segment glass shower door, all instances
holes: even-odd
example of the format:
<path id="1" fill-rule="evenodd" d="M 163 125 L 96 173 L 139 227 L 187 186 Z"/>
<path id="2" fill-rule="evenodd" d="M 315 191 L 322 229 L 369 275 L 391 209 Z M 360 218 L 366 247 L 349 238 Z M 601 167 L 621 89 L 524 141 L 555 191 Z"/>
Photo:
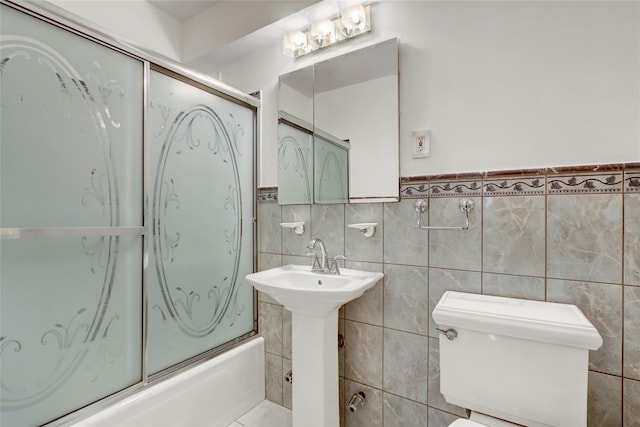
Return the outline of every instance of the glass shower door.
<path id="1" fill-rule="evenodd" d="M 244 282 L 244 275 L 253 271 L 253 171 L 254 111 L 157 70 L 151 70 L 149 87 L 149 134 L 150 219 L 149 266 L 147 276 L 148 309 L 147 372 L 152 375 L 253 330 L 253 288 Z"/>
<path id="2" fill-rule="evenodd" d="M 141 381 L 142 294 L 141 290 L 143 217 L 142 168 L 143 62 L 1 5 L 0 70 L 0 337 L 1 407 L 0 426 L 40 425 Z"/>

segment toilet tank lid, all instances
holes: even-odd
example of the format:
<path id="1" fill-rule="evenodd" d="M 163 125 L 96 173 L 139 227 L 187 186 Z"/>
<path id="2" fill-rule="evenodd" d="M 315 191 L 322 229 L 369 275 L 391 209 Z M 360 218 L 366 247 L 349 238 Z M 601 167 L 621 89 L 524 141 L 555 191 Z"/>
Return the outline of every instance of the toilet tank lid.
<path id="1" fill-rule="evenodd" d="M 454 327 L 508 336 L 594 350 L 598 349 L 602 343 L 602 337 L 579 308 L 574 305 L 467 293 L 447 291 L 439 301 L 432 314 L 434 321 L 442 328 Z"/>

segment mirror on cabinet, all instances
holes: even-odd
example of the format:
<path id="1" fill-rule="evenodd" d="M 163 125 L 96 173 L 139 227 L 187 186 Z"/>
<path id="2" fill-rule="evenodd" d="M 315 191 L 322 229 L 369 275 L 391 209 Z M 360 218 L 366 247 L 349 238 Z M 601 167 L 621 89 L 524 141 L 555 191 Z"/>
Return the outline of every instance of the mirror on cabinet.
<path id="1" fill-rule="evenodd" d="M 387 41 L 308 66 L 279 77 L 278 174 L 278 198 L 280 204 L 370 202 L 397 201 L 399 197 L 399 153 L 398 40 L 392 39 Z"/>

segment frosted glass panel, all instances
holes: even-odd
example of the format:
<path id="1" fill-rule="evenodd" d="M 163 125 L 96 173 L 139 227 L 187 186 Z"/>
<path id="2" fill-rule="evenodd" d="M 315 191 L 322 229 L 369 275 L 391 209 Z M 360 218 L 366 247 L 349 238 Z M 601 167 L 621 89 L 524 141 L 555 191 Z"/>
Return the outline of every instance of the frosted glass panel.
<path id="1" fill-rule="evenodd" d="M 334 144 L 315 134 L 314 139 L 314 191 L 316 203 L 348 203 L 348 149 Z"/>
<path id="2" fill-rule="evenodd" d="M 74 238 L 6 240 L 1 242 L 0 259 L 0 292 L 1 302 L 0 359 L 2 411 L 0 415 L 0 426 L 31 426 L 45 423 L 139 381 L 141 377 L 141 293 L 140 289 L 142 237 L 107 237 L 88 240 Z"/>
<path id="3" fill-rule="evenodd" d="M 63 227 L 72 230 L 65 238 L 0 239 L 0 360 L 1 404 L 0 425 L 17 426 L 40 425 L 141 381 L 142 297 L 142 236 L 82 236 L 77 227 L 142 226 L 142 169 L 143 63 L 103 46 L 1 5 L 0 16 L 0 225 L 3 229 Z"/>
<path id="4" fill-rule="evenodd" d="M 143 68 L 141 62 L 2 5 L 0 21 L 2 34 L 0 45 L 1 116 L 0 189 L 2 196 L 0 219 L 2 227 L 34 227 L 142 225 L 142 176 L 140 167 L 142 160 L 142 94 Z"/>
<path id="5" fill-rule="evenodd" d="M 154 373 L 233 339 L 253 329 L 253 288 L 244 282 L 244 276 L 253 270 L 253 200 L 253 111 L 153 70 L 150 77 L 149 104 L 150 133 L 149 158 L 152 186 L 150 198 L 150 222 L 153 226 L 150 242 L 150 259 L 148 279 L 148 373 Z"/>
<path id="6" fill-rule="evenodd" d="M 278 204 L 310 204 L 313 200 L 313 135 L 282 121 L 278 126 Z"/>

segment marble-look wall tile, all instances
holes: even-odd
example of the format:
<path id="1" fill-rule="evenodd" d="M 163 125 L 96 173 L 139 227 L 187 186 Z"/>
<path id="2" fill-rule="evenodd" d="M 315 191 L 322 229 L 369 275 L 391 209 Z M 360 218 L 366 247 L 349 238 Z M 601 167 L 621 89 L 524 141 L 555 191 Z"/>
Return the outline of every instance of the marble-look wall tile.
<path id="1" fill-rule="evenodd" d="M 383 394 L 381 390 L 367 386 L 367 385 L 345 379 L 344 384 L 344 397 L 347 401 L 355 394 L 361 391 L 365 393 L 366 399 L 366 403 L 355 412 L 345 411 L 345 427 L 383 427 Z"/>
<path id="2" fill-rule="evenodd" d="M 389 393 L 384 393 L 383 399 L 384 427 L 397 427 L 424 426 L 428 426 L 428 408 L 426 405 L 399 397 Z"/>
<path id="3" fill-rule="evenodd" d="M 483 273 L 482 278 L 482 292 L 483 294 L 514 298 L 545 301 L 545 279 L 542 277 L 535 277 L 487 273 Z"/>
<path id="4" fill-rule="evenodd" d="M 415 226 L 417 222 L 417 214 L 415 208 L 415 200 L 402 200 L 397 203 L 384 203 L 384 263 L 390 263 L 421 266 L 428 266 L 428 231 L 424 230 L 417 230 Z M 423 223 L 428 224 L 428 210 L 423 215 Z"/>
<path id="5" fill-rule="evenodd" d="M 258 260 L 257 271 L 262 271 L 281 266 L 282 261 L 282 257 L 280 254 L 262 253 L 258 253 Z M 277 301 L 267 294 L 262 292 L 258 292 L 258 301 L 265 302 L 273 304 L 279 304 Z"/>
<path id="6" fill-rule="evenodd" d="M 368 290 L 360 297 L 348 303 L 344 307 L 344 319 L 357 321 L 374 325 L 382 326 L 383 308 L 383 295 L 384 279 L 379 281 L 376 285 Z M 345 267 L 364 271 L 379 272 L 383 272 L 383 264 L 346 261 Z"/>
<path id="7" fill-rule="evenodd" d="M 287 205 L 282 207 L 282 223 L 293 222 L 304 222 L 304 233 L 300 235 L 295 234 L 292 229 L 286 229 L 282 228 L 282 254 L 305 256 L 309 251 L 306 246 L 311 239 L 310 233 L 311 223 L 311 205 Z"/>
<path id="8" fill-rule="evenodd" d="M 622 286 L 618 285 L 585 282 L 565 281 L 549 279 L 547 283 L 547 300 L 553 302 L 575 304 L 585 315 L 598 331 L 604 340 L 600 350 L 590 351 L 589 360 L 590 369 L 615 375 L 621 375 L 622 369 Z"/>
<path id="9" fill-rule="evenodd" d="M 382 388 L 382 376 L 383 368 L 382 364 L 383 352 L 383 332 L 381 327 L 345 320 L 345 325 L 344 374 L 345 378 L 351 380 L 377 388 Z"/>
<path id="10" fill-rule="evenodd" d="M 467 231 L 457 230 L 429 230 L 429 265 L 433 267 L 480 271 L 482 266 L 482 205 L 481 198 L 472 198 L 476 207 L 469 213 L 470 221 L 470 227 Z M 432 198 L 429 202 L 429 226 L 452 226 L 456 227 L 464 225 L 465 215 L 460 211 L 459 204 L 460 198 Z"/>
<path id="11" fill-rule="evenodd" d="M 427 389 L 428 365 L 426 361 L 428 354 L 428 337 L 384 328 L 384 346 L 383 389 L 388 392 L 422 403 L 427 403 Z"/>
<path id="12" fill-rule="evenodd" d="M 259 302 L 259 316 L 258 325 L 259 331 L 265 339 L 265 351 L 282 357 L 283 341 L 282 331 L 283 313 L 284 308 L 280 305 Z"/>
<path id="13" fill-rule="evenodd" d="M 621 271 L 622 245 L 622 194 L 590 194 L 586 195 L 548 195 L 547 242 L 547 273 L 549 277 L 576 280 L 583 280 L 613 283 L 622 283 Z"/>
<path id="14" fill-rule="evenodd" d="M 284 378 L 287 373 L 292 370 L 292 361 L 289 359 L 283 358 L 282 363 L 282 371 L 283 373 L 281 377 L 282 386 L 283 392 L 282 391 L 283 396 L 282 400 L 283 400 L 282 406 L 288 409 L 292 409 L 292 383 L 284 381 Z"/>
<path id="15" fill-rule="evenodd" d="M 281 240 L 281 228 L 280 224 L 281 220 L 281 208 L 279 205 L 272 203 L 261 203 L 257 205 L 258 223 L 258 231 L 257 235 L 258 241 L 258 251 L 272 253 L 280 254 L 282 249 Z"/>
<path id="16" fill-rule="evenodd" d="M 428 305 L 428 269 L 423 267 L 404 266 L 389 264 L 385 264 L 384 272 L 385 276 L 384 281 L 384 326 L 390 328 L 426 335 L 428 331 L 428 318 L 429 314 L 425 309 Z"/>
<path id="17" fill-rule="evenodd" d="M 624 363 L 623 372 L 625 377 L 640 380 L 640 287 L 630 286 L 624 286 Z"/>
<path id="18" fill-rule="evenodd" d="M 461 417 L 430 407 L 428 410 L 428 424 L 425 424 L 431 427 L 447 427 L 456 420 Z"/>
<path id="19" fill-rule="evenodd" d="M 283 307 L 282 314 L 282 343 L 283 347 L 282 352 L 283 357 L 290 359 L 292 358 L 292 313 L 287 309 Z"/>
<path id="20" fill-rule="evenodd" d="M 306 256 L 283 255 L 282 258 L 282 265 L 305 265 L 310 267 L 311 269 L 311 263 L 312 261 L 310 257 Z"/>
<path id="21" fill-rule="evenodd" d="M 640 193 L 624 194 L 624 259 L 625 263 L 624 268 L 624 283 L 628 285 L 640 286 Z"/>
<path id="22" fill-rule="evenodd" d="M 483 267 L 485 272 L 501 273 L 532 276 L 545 276 L 545 200 L 544 196 L 511 196 L 507 197 L 484 197 L 483 226 Z"/>
<path id="23" fill-rule="evenodd" d="M 473 293 L 481 293 L 481 273 L 465 271 L 429 268 L 429 307 L 428 311 L 429 335 L 433 337 L 437 337 L 436 325 L 431 314 L 444 293 L 449 290 L 454 291 Z"/>
<path id="24" fill-rule="evenodd" d="M 382 262 L 383 258 L 383 238 L 384 234 L 383 207 L 383 203 L 370 203 L 366 204 L 351 204 L 345 205 L 345 255 L 348 259 L 356 261 Z M 348 224 L 356 224 L 358 223 L 377 223 L 375 234 L 371 237 L 366 237 L 361 233 L 359 229 L 350 228 Z"/>
<path id="25" fill-rule="evenodd" d="M 344 245 L 345 237 L 344 231 L 345 225 L 344 217 L 345 204 L 335 204 L 321 205 L 315 204 L 311 206 L 311 238 L 320 238 L 325 244 L 327 252 L 331 258 L 337 255 L 345 255 Z"/>
<path id="26" fill-rule="evenodd" d="M 636 381 L 628 379 L 624 379 L 623 396 L 623 427 L 640 427 L 640 381 Z"/>
<path id="27" fill-rule="evenodd" d="M 283 365 L 281 357 L 270 353 L 265 353 L 265 394 L 266 399 L 280 405 L 283 405 Z"/>
<path id="28" fill-rule="evenodd" d="M 459 417 L 464 417 L 464 409 L 458 406 L 447 403 L 440 391 L 440 363 L 439 340 L 438 338 L 429 338 L 428 376 L 428 406 L 439 409 L 456 415 Z"/>
<path id="29" fill-rule="evenodd" d="M 622 378 L 605 374 L 590 371 L 588 379 L 588 404 L 587 427 L 622 427 Z"/>

